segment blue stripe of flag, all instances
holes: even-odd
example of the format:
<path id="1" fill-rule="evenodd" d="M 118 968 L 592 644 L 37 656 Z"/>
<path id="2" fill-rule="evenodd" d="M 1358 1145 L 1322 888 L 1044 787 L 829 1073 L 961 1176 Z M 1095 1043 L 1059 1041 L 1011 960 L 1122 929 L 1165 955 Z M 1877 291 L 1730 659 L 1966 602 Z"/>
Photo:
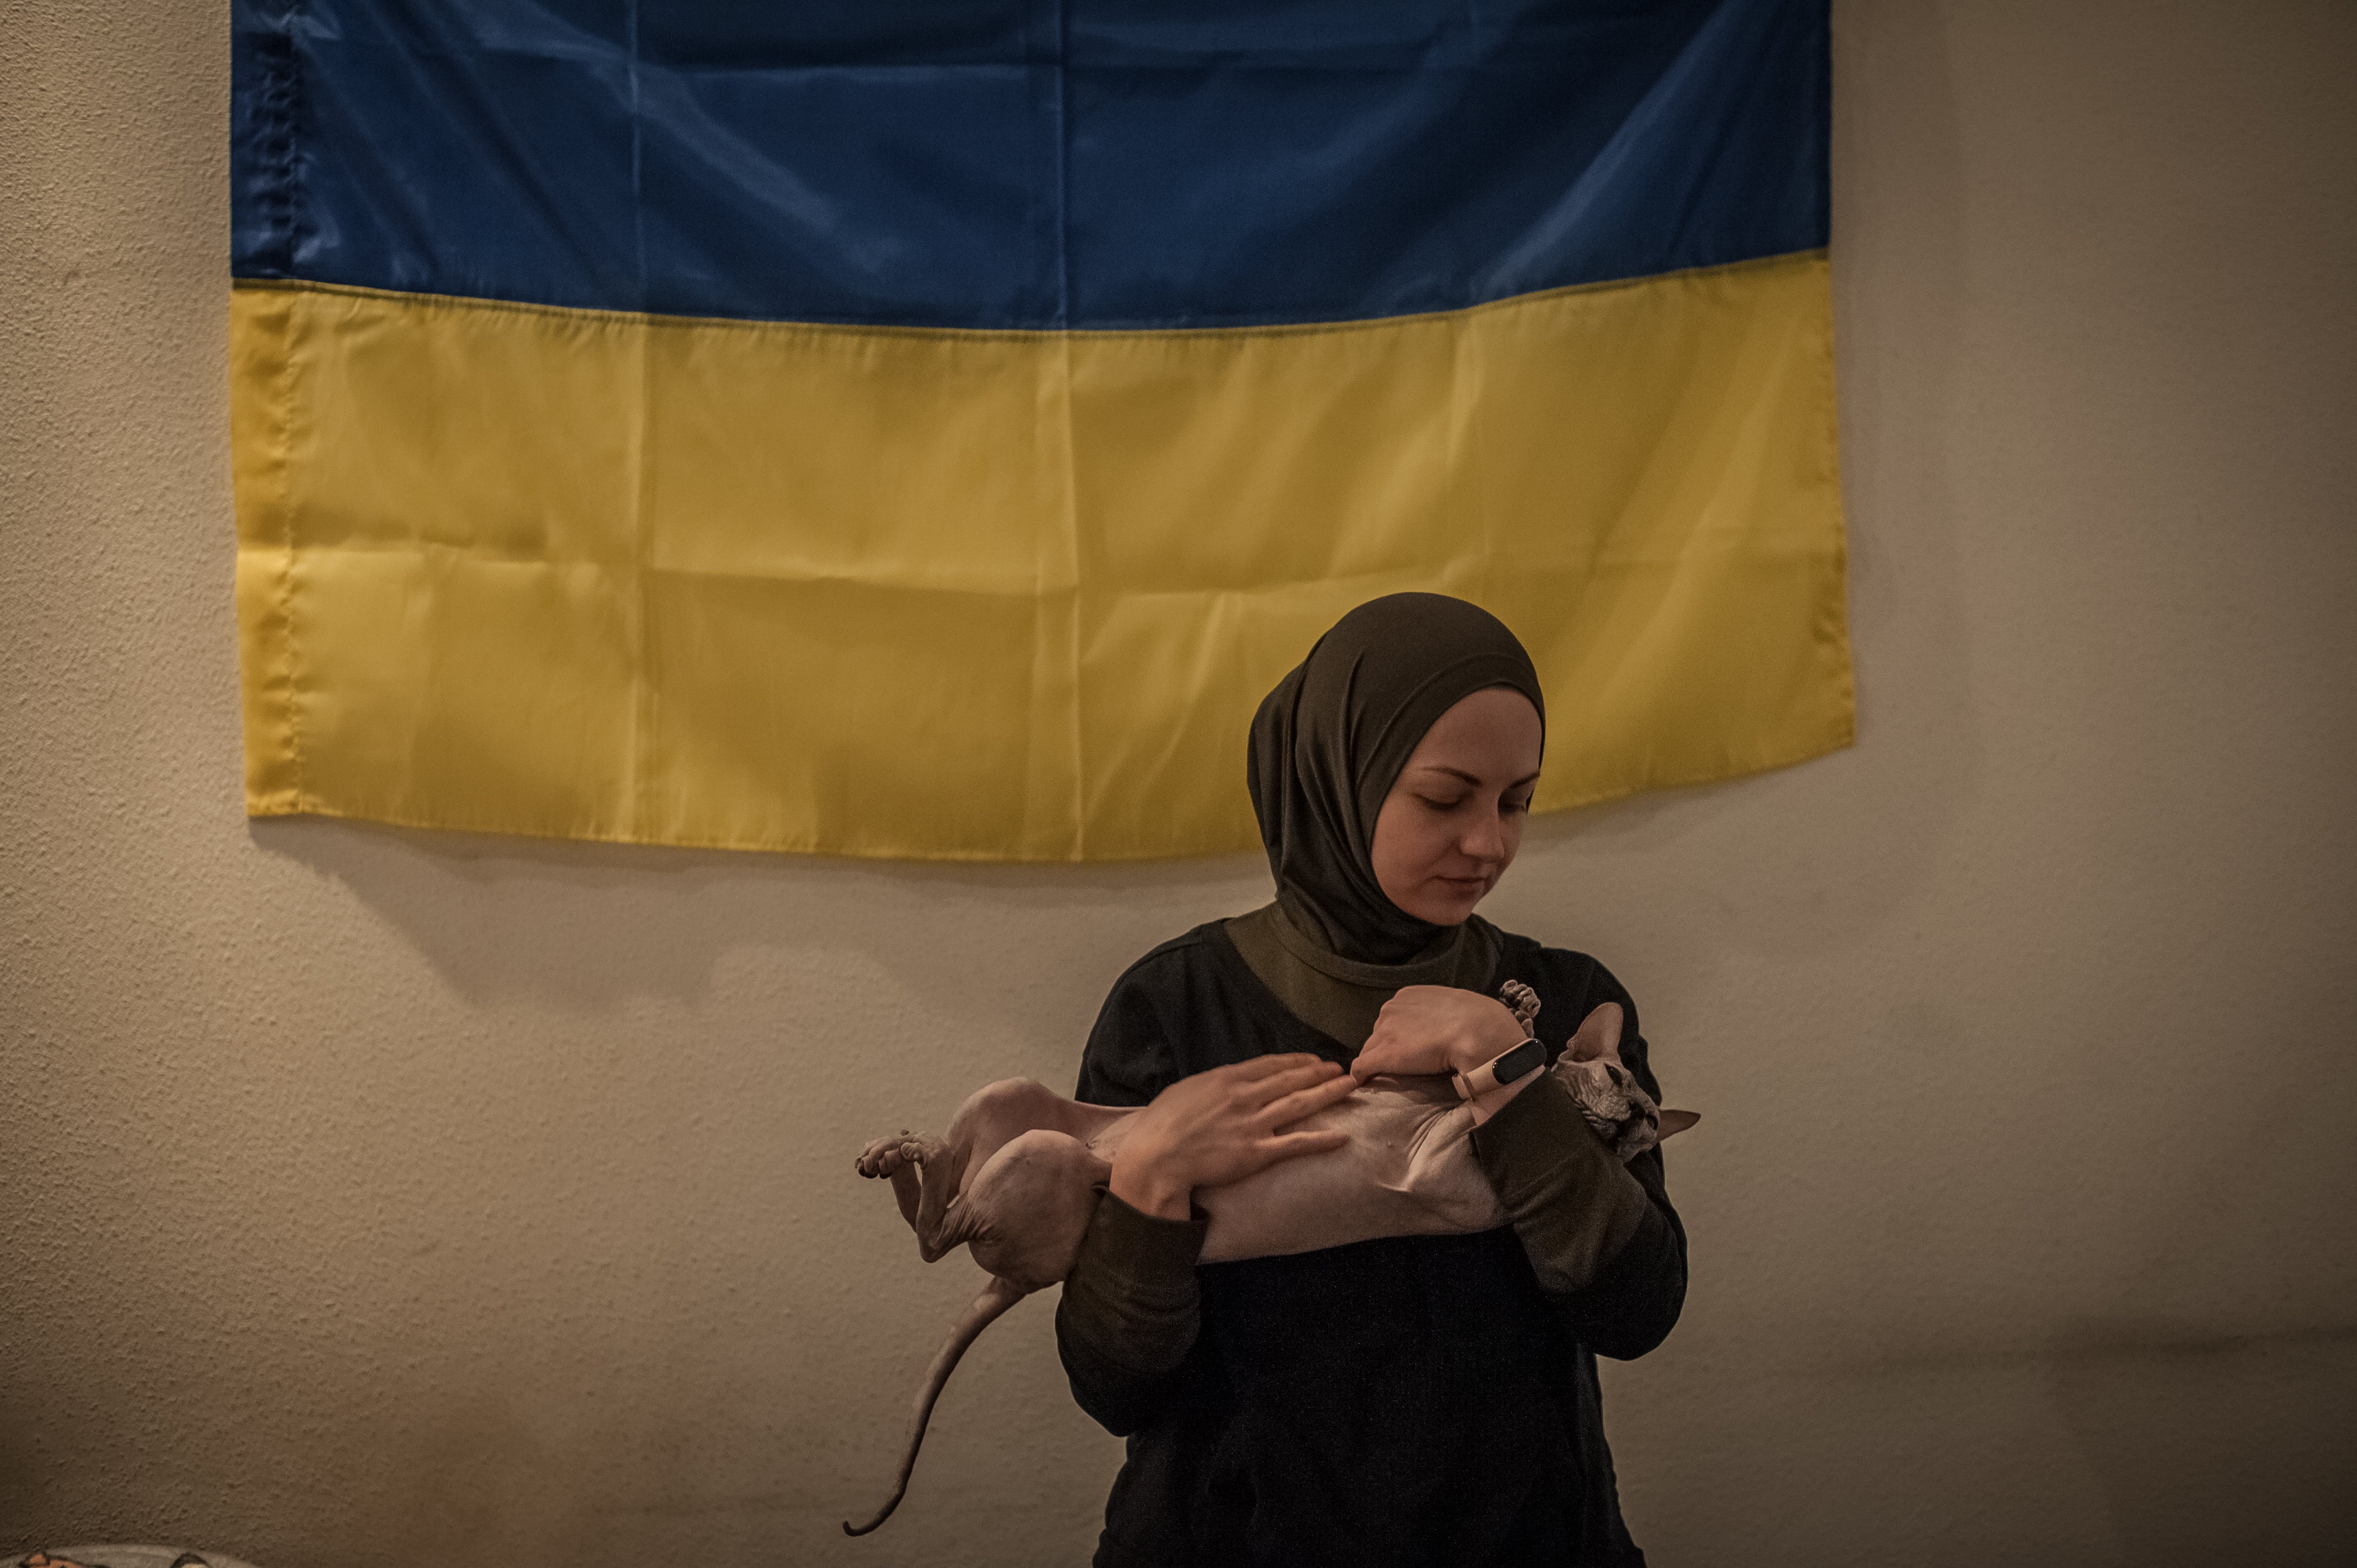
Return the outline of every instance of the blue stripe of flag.
<path id="1" fill-rule="evenodd" d="M 557 305 L 730 317 L 978 328 L 1179 328 L 1352 319 L 1448 309 L 1545 289 L 1814 249 L 1827 241 L 1827 0 L 1302 0 L 1281 5 L 1077 0 L 239 0 L 234 22 L 234 273 Z"/>

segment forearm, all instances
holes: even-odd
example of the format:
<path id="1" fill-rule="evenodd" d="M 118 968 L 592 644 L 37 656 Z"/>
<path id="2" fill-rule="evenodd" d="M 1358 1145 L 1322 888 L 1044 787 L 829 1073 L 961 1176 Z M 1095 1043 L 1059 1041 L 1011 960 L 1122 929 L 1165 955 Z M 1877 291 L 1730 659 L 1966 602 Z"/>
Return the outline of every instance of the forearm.
<path id="1" fill-rule="evenodd" d="M 1126 1435 L 1146 1423 L 1167 1401 L 1200 1329 L 1200 1300 L 1194 1271 L 1208 1223 L 1199 1213 L 1185 1220 L 1156 1218 L 1107 1193 L 1099 1202 L 1056 1312 L 1059 1351 L 1077 1402 L 1094 1419 L 1117 1435 Z"/>
<path id="2" fill-rule="evenodd" d="M 1641 1355 L 1665 1337 L 1682 1305 L 1686 1274 L 1683 1237 L 1665 1197 L 1631 1171 L 1589 1127 L 1566 1090 L 1550 1077 L 1532 1085 L 1472 1133 L 1474 1150 L 1517 1231 L 1541 1285 L 1577 1337 L 1600 1353 L 1621 1359 Z M 1648 1175 L 1658 1171 L 1658 1156 L 1648 1155 Z"/>

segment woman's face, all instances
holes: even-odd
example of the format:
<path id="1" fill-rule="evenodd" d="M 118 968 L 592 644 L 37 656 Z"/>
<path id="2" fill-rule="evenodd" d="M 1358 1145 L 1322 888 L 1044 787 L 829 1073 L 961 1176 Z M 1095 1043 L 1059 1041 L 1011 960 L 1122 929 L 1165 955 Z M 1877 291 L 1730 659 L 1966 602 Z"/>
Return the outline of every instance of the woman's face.
<path id="1" fill-rule="evenodd" d="M 1372 839 L 1372 863 L 1383 892 L 1403 911 L 1436 924 L 1461 924 L 1495 885 L 1516 854 L 1541 760 L 1543 732 L 1538 714 L 1526 697 L 1508 688 L 1495 687 L 1474 693 L 1457 703 L 1434 723 L 1402 770 L 1380 810 Z"/>

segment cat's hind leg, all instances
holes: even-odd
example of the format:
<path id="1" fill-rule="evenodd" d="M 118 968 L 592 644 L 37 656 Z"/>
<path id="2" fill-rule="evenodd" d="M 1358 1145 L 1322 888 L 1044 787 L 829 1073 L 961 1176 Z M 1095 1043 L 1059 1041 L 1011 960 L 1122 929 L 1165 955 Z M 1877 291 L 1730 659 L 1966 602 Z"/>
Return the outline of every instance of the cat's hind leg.
<path id="1" fill-rule="evenodd" d="M 902 1217 L 917 1234 L 923 1261 L 932 1262 L 955 1242 L 943 1243 L 941 1239 L 943 1218 L 965 1162 L 952 1157 L 949 1146 L 939 1139 L 905 1131 L 874 1140 L 860 1154 L 856 1167 L 863 1177 L 889 1179 Z"/>

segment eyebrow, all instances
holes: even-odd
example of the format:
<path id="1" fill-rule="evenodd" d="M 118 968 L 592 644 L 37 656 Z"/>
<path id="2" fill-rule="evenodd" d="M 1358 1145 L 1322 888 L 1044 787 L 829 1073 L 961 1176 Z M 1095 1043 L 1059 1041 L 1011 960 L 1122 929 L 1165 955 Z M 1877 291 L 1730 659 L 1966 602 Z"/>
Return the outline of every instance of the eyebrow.
<path id="1" fill-rule="evenodd" d="M 1485 780 L 1463 770 L 1436 763 L 1420 765 L 1419 770 L 1447 774 L 1476 788 L 1484 788 Z M 1511 783 L 1506 788 L 1512 789 L 1534 782 L 1540 773 L 1534 772 Z"/>

